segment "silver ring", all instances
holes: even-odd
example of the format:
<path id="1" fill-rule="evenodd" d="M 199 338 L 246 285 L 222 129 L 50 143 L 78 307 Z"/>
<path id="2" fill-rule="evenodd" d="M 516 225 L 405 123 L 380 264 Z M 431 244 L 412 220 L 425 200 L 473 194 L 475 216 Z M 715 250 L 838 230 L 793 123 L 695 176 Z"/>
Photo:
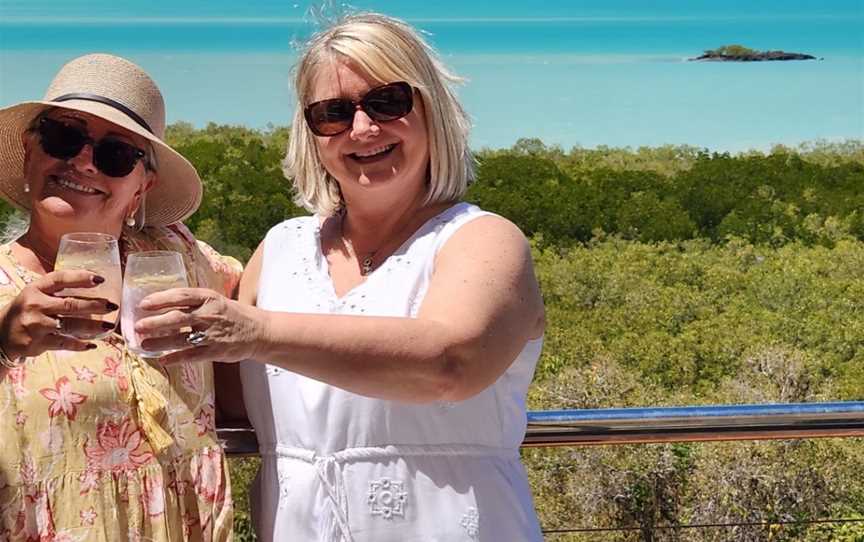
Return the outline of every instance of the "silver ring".
<path id="1" fill-rule="evenodd" d="M 195 331 L 190 333 L 186 338 L 187 343 L 192 346 L 198 346 L 204 343 L 207 338 L 206 332 L 202 331 Z"/>
<path id="2" fill-rule="evenodd" d="M 58 317 L 55 324 L 55 329 L 58 331 L 62 331 L 64 326 L 64 323 L 62 318 Z"/>

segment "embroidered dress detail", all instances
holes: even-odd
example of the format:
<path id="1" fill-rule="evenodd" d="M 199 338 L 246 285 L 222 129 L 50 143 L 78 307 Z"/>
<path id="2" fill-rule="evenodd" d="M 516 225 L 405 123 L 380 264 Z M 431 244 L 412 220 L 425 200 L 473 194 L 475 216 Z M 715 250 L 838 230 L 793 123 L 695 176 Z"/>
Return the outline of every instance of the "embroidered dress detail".
<path id="1" fill-rule="evenodd" d="M 391 480 L 388 478 L 383 478 L 379 480 L 370 482 L 368 496 L 370 512 L 374 516 L 381 516 L 385 519 L 391 519 L 394 515 L 404 517 L 404 507 L 407 500 L 407 493 L 403 491 L 404 485 L 402 481 Z"/>
<path id="2" fill-rule="evenodd" d="M 282 469 L 278 474 L 278 479 L 280 490 L 280 494 L 279 507 L 282 507 L 286 505 L 285 497 L 289 496 L 290 488 L 289 484 L 290 476 L 288 472 Z"/>
<path id="3" fill-rule="evenodd" d="M 472 540 L 477 540 L 479 535 L 479 514 L 477 509 L 471 506 L 461 519 L 460 524 Z"/>
<path id="4" fill-rule="evenodd" d="M 493 385 L 467 401 L 412 404 L 360 396 L 289 371 L 274 371 L 262 360 L 240 364 L 248 414 L 256 432 L 263 459 L 253 500 L 259 504 L 256 522 L 259 541 L 302 540 L 321 542 L 399 542 L 410 540 L 464 541 L 469 531 L 476 531 L 475 541 L 490 542 L 505 540 L 542 541 L 519 451 L 526 427 L 525 398 L 543 341 L 529 341 L 504 374 Z M 475 219 L 490 215 L 475 206 L 458 203 L 430 220 L 365 276 L 365 281 L 341 296 L 336 296 L 321 246 L 320 217 L 295 218 L 272 228 L 264 241 L 257 305 L 264 310 L 338 315 L 416 318 L 432 279 L 437 253 L 460 228 Z M 466 515 L 466 509 L 478 510 L 477 495 L 483 495 L 484 529 L 479 531 L 479 516 Z"/>

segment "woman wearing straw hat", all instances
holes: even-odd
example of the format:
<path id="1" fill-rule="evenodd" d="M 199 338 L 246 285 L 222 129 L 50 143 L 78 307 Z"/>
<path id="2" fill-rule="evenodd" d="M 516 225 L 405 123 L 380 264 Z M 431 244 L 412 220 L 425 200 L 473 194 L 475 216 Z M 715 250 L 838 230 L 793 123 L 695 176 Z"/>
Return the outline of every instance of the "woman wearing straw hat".
<path id="1" fill-rule="evenodd" d="M 182 309 L 139 321 L 137 331 L 157 334 L 191 326 L 197 347 L 165 357 L 165 364 L 217 356 L 224 361 L 251 359 L 241 367 L 246 404 L 260 444 L 262 463 L 253 499 L 258 535 L 263 540 L 308 540 L 338 542 L 465 541 L 538 541 L 542 538 L 518 450 L 526 428 L 525 397 L 541 347 L 545 313 L 525 238 L 511 222 L 460 201 L 472 176 L 473 163 L 468 147 L 468 120 L 448 84 L 454 80 L 415 31 L 403 22 L 380 15 L 353 16 L 314 38 L 299 62 L 295 85 L 299 99 L 286 160 L 301 202 L 317 215 L 289 220 L 272 228 L 245 270 L 239 303 L 202 289 L 177 289 L 154 294 L 143 301 L 144 306 Z M 155 348 L 183 346 L 189 337 L 175 334 L 144 341 Z"/>
<path id="2" fill-rule="evenodd" d="M 70 232 L 98 232 L 118 238 L 122 262 L 126 254 L 146 250 L 173 250 L 183 254 L 190 283 L 229 294 L 239 278 L 239 264 L 196 242 L 182 223 L 200 204 L 202 185 L 194 167 L 162 141 L 165 128 L 164 103 L 159 89 L 142 69 L 128 61 L 111 55 L 93 54 L 70 61 L 56 74 L 43 99 L 0 109 L 0 193 L 29 216 L 29 228 L 16 240 L 0 248 L 0 540 L 228 540 L 232 532 L 232 508 L 226 464 L 213 427 L 214 408 L 211 364 L 160 369 L 127 352 L 122 336 L 113 333 L 95 341 L 73 338 L 95 334 L 103 324 L 86 316 L 116 311 L 117 305 L 105 299 L 61 296 L 63 288 L 92 288 L 106 279 L 88 270 L 54 270 L 60 237 Z"/>

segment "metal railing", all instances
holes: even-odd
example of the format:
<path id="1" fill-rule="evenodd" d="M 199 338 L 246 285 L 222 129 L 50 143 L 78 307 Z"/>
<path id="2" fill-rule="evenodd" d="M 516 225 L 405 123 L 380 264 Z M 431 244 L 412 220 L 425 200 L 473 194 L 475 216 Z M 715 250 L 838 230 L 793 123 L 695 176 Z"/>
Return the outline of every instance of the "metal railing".
<path id="1" fill-rule="evenodd" d="M 523 446 L 569 446 L 737 440 L 790 439 L 829 437 L 864 437 L 864 402 L 819 403 L 661 407 L 541 411 L 528 412 L 528 426 Z M 226 425 L 217 430 L 228 454 L 235 456 L 257 455 L 258 447 L 254 432 L 248 425 Z"/>
<path id="2" fill-rule="evenodd" d="M 834 437 L 864 437 L 864 402 L 816 403 L 625 408 L 543 411 L 528 411 L 528 426 L 522 447 L 605 445 L 738 440 L 791 439 Z M 807 520 L 733 523 L 658 525 L 651 527 L 649 531 L 753 527 L 776 528 L 788 525 L 863 523 L 861 519 L 831 518 Z M 217 431 L 227 453 L 233 456 L 250 456 L 258 454 L 258 444 L 253 431 L 248 425 L 221 426 Z M 546 537 L 579 533 L 594 536 L 604 532 L 625 531 L 645 531 L 645 526 L 621 526 L 608 528 L 577 527 L 543 530 Z M 642 537 L 651 541 L 652 536 Z"/>

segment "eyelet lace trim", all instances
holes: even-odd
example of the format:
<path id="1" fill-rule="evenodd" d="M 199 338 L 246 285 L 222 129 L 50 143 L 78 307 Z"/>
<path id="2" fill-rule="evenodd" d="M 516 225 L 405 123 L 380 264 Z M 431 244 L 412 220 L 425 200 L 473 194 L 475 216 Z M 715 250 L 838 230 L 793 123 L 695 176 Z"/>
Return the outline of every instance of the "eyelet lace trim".
<path id="1" fill-rule="evenodd" d="M 465 514 L 461 517 L 460 524 L 471 539 L 473 541 L 479 540 L 479 513 L 476 507 L 469 507 Z"/>

